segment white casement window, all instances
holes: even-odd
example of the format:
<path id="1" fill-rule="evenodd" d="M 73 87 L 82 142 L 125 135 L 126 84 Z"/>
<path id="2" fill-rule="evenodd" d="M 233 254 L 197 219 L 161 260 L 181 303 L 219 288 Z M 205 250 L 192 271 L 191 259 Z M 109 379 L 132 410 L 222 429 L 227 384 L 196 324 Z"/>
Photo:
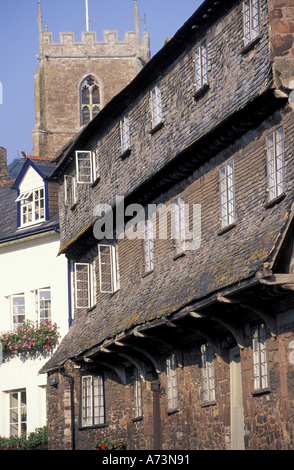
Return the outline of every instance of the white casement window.
<path id="1" fill-rule="evenodd" d="M 70 206 L 74 205 L 76 202 L 76 180 L 75 176 L 68 175 L 64 175 L 64 183 L 65 201 L 65 205 Z"/>
<path id="2" fill-rule="evenodd" d="M 267 364 L 266 343 L 266 337 L 265 326 L 266 325 L 262 324 L 255 327 L 252 332 L 252 343 L 253 365 L 253 372 L 254 386 L 254 390 L 263 390 L 268 388 L 268 368 Z"/>
<path id="3" fill-rule="evenodd" d="M 207 54 L 207 47 L 206 43 L 203 43 L 195 52 L 195 85 L 196 91 L 200 90 L 202 87 L 208 83 L 208 74 L 207 69 L 208 71 Z"/>
<path id="4" fill-rule="evenodd" d="M 144 238 L 143 242 L 144 254 L 144 267 L 145 273 L 150 272 L 154 269 L 154 224 L 152 216 L 145 221 L 144 228 Z"/>
<path id="5" fill-rule="evenodd" d="M 134 418 L 139 418 L 143 416 L 142 394 L 142 379 L 137 369 L 134 369 L 133 378 L 134 376 Z"/>
<path id="6" fill-rule="evenodd" d="M 11 307 L 12 329 L 15 331 L 19 325 L 20 326 L 25 320 L 25 298 L 24 294 L 19 294 L 17 295 L 13 295 L 10 297 Z"/>
<path id="7" fill-rule="evenodd" d="M 103 378 L 101 375 L 95 376 L 90 375 L 88 376 L 83 376 L 82 379 L 81 418 L 82 422 L 82 426 L 91 426 L 100 425 L 105 423 L 105 410 L 104 389 Z"/>
<path id="8" fill-rule="evenodd" d="M 162 122 L 162 106 L 161 93 L 161 89 L 160 85 L 157 85 L 151 92 L 151 108 L 152 124 L 152 128 L 156 127 L 158 124 Z"/>
<path id="9" fill-rule="evenodd" d="M 10 435 L 19 436 L 27 431 L 27 411 L 26 394 L 26 390 L 18 390 L 9 393 L 9 423 Z"/>
<path id="10" fill-rule="evenodd" d="M 99 266 L 100 290 L 103 293 L 113 293 L 120 289 L 120 285 L 119 273 L 118 258 L 118 245 L 98 244 Z"/>
<path id="11" fill-rule="evenodd" d="M 129 122 L 129 116 L 127 115 L 123 117 L 123 118 L 121 121 L 121 141 L 122 151 L 123 153 L 130 149 L 131 145 L 130 139 Z"/>
<path id="12" fill-rule="evenodd" d="M 235 205 L 234 182 L 234 167 L 233 162 L 230 162 L 220 170 L 220 183 L 221 205 L 221 227 L 224 228 L 234 223 L 235 221 Z"/>
<path id="13" fill-rule="evenodd" d="M 270 201 L 278 197 L 284 192 L 285 188 L 285 173 L 284 150 L 284 138 L 283 127 L 280 127 L 267 137 L 267 166 L 268 186 L 267 190 L 268 194 L 268 200 Z"/>
<path id="14" fill-rule="evenodd" d="M 95 304 L 96 300 L 96 294 L 95 289 L 96 285 L 95 278 L 95 266 L 90 263 L 75 263 L 75 304 L 76 308 L 87 308 L 91 307 Z"/>
<path id="15" fill-rule="evenodd" d="M 214 362 L 214 354 L 211 346 L 207 344 L 203 344 L 201 347 L 202 371 L 203 396 L 203 401 L 206 402 L 215 401 L 215 385 Z"/>
<path id="16" fill-rule="evenodd" d="M 44 187 L 42 187 L 29 192 L 21 193 L 15 201 L 20 202 L 20 222 L 21 226 L 25 226 L 38 223 L 45 220 L 46 215 L 45 212 L 45 191 Z"/>
<path id="17" fill-rule="evenodd" d="M 94 182 L 99 175 L 99 164 L 97 168 L 97 151 L 76 151 L 76 163 L 77 183 L 81 183 L 90 184 Z"/>
<path id="18" fill-rule="evenodd" d="M 185 251 L 186 224 L 185 215 L 185 201 L 183 196 L 174 201 L 173 206 L 173 228 L 174 232 L 173 233 L 174 245 L 177 255 Z"/>
<path id="19" fill-rule="evenodd" d="M 252 41 L 259 36 L 260 32 L 260 0 L 244 0 L 243 12 L 244 34 L 244 44 L 246 45 Z"/>
<path id="20" fill-rule="evenodd" d="M 46 323 L 51 321 L 51 292 L 50 288 L 45 288 L 47 289 L 40 289 L 35 292 L 36 300 L 36 305 L 37 317 L 39 324 L 46 324 Z"/>
<path id="21" fill-rule="evenodd" d="M 175 354 L 171 354 L 166 360 L 166 365 L 167 387 L 167 392 L 168 410 L 173 410 L 177 408 L 178 406 L 178 397 L 177 378 L 177 374 L 176 359 Z"/>

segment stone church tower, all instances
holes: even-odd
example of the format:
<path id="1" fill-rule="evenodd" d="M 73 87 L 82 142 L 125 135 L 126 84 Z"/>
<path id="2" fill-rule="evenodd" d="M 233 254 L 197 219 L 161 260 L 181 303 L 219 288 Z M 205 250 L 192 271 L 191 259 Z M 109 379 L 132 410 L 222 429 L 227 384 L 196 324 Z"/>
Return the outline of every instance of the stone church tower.
<path id="1" fill-rule="evenodd" d="M 53 42 L 53 33 L 47 31 L 47 26 L 43 31 L 41 4 L 39 0 L 38 5 L 39 51 L 38 58 L 40 62 L 35 73 L 35 126 L 33 132 L 33 156 L 53 157 L 80 129 L 83 125 L 88 123 L 111 98 L 124 88 L 136 75 L 150 58 L 149 34 L 144 31 L 141 43 L 139 37 L 139 20 L 137 0 L 135 0 L 135 30 L 125 32 L 124 38 L 119 42 L 117 30 L 107 30 L 103 32 L 103 41 L 97 41 L 96 32 L 87 30 L 81 33 L 81 42 L 76 42 L 74 32 L 61 32 L 59 42 Z"/>

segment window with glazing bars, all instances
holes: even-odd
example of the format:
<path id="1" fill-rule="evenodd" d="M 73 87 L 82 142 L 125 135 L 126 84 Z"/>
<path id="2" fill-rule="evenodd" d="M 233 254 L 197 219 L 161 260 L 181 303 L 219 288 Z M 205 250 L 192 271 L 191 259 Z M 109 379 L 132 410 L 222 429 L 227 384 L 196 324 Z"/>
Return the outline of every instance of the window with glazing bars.
<path id="1" fill-rule="evenodd" d="M 268 369 L 267 364 L 266 343 L 266 339 L 265 324 L 257 325 L 253 330 L 252 335 L 252 344 L 253 366 L 254 390 L 262 390 L 268 388 Z"/>
<path id="2" fill-rule="evenodd" d="M 94 305 L 95 300 L 96 296 L 95 291 L 95 269 L 93 265 L 89 263 L 75 263 L 75 300 L 76 308 L 88 308 Z"/>
<path id="3" fill-rule="evenodd" d="M 280 127 L 267 137 L 267 164 L 268 186 L 267 190 L 268 192 L 268 200 L 270 201 L 278 197 L 284 192 L 285 188 L 285 174 L 284 151 L 284 138 L 283 127 Z"/>
<path id="4" fill-rule="evenodd" d="M 40 324 L 44 324 L 51 321 L 51 291 L 48 287 L 47 289 L 40 289 L 36 292 L 37 302 L 37 308 L 38 320 Z"/>
<path id="5" fill-rule="evenodd" d="M 196 91 L 200 90 L 204 85 L 208 83 L 207 62 L 207 47 L 206 43 L 204 43 L 196 50 L 195 55 L 195 85 Z"/>
<path id="6" fill-rule="evenodd" d="M 151 92 L 151 108 L 152 124 L 152 128 L 156 127 L 162 120 L 162 104 L 161 93 L 161 89 L 160 85 L 157 85 Z"/>
<path id="7" fill-rule="evenodd" d="M 98 244 L 99 264 L 100 290 L 100 291 L 104 293 L 113 293 L 119 290 L 120 284 L 119 276 L 118 255 L 118 245 Z"/>
<path id="8" fill-rule="evenodd" d="M 23 226 L 32 224 L 40 222 L 45 220 L 45 192 L 44 188 L 39 188 L 25 194 L 24 197 L 18 198 L 20 202 L 21 220 L 21 225 Z"/>
<path id="9" fill-rule="evenodd" d="M 20 326 L 25 320 L 25 298 L 24 294 L 20 294 L 16 295 L 12 295 L 10 300 L 11 302 L 12 322 L 13 330 L 16 330 L 18 326 Z"/>
<path id="10" fill-rule="evenodd" d="M 243 8 L 244 28 L 244 41 L 245 45 L 246 45 L 259 36 L 260 32 L 260 0 L 245 0 Z"/>
<path id="11" fill-rule="evenodd" d="M 177 255 L 185 251 L 185 239 L 186 233 L 185 222 L 186 224 L 185 217 L 185 201 L 183 196 L 174 201 L 173 206 L 173 217 L 174 227 L 173 225 L 174 234 L 173 232 L 174 245 Z"/>
<path id="12" fill-rule="evenodd" d="M 143 242 L 144 252 L 144 261 L 145 273 L 152 271 L 154 268 L 154 235 L 153 230 L 154 232 L 154 227 L 153 218 L 151 217 L 145 221 L 144 230 L 144 238 Z"/>
<path id="13" fill-rule="evenodd" d="M 140 375 L 137 369 L 135 368 L 133 372 L 134 388 L 134 416 L 135 418 L 139 418 L 143 416 L 142 395 L 142 380 Z"/>
<path id="14" fill-rule="evenodd" d="M 235 222 L 235 205 L 234 182 L 234 167 L 233 162 L 230 162 L 220 170 L 220 182 L 221 204 L 221 227 L 224 228 L 230 225 Z"/>
<path id="15" fill-rule="evenodd" d="M 212 348 L 209 344 L 203 344 L 201 347 L 202 369 L 202 373 L 203 395 L 203 402 L 210 401 L 215 401 L 215 385 L 214 362 L 214 354 Z"/>
<path id="16" fill-rule="evenodd" d="M 129 121 L 129 116 L 127 115 L 123 117 L 123 118 L 121 121 L 121 140 L 122 152 L 126 152 L 129 149 L 131 145 L 130 140 Z"/>
<path id="17" fill-rule="evenodd" d="M 94 182 L 99 175 L 99 165 L 97 165 L 97 151 L 76 151 L 76 163 L 77 183 L 86 183 L 90 184 Z"/>
<path id="18" fill-rule="evenodd" d="M 15 436 L 19 436 L 27 431 L 27 406 L 26 399 L 27 399 L 25 390 L 17 390 L 9 393 L 9 427 L 10 431 L 9 434 Z"/>
<path id="19" fill-rule="evenodd" d="M 69 175 L 65 175 L 64 178 L 64 183 L 65 201 L 65 205 L 71 206 L 71 205 L 75 204 L 76 200 L 76 180 L 74 176 Z"/>
<path id="20" fill-rule="evenodd" d="M 100 375 L 94 376 L 82 376 L 82 391 L 81 416 L 82 426 L 91 426 L 100 425 L 105 423 L 105 409 L 104 390 L 103 377 Z"/>
<path id="21" fill-rule="evenodd" d="M 178 397 L 177 380 L 176 359 L 175 354 L 172 354 L 167 358 L 166 363 L 167 388 L 167 391 L 168 410 L 173 410 L 177 408 L 178 406 Z"/>

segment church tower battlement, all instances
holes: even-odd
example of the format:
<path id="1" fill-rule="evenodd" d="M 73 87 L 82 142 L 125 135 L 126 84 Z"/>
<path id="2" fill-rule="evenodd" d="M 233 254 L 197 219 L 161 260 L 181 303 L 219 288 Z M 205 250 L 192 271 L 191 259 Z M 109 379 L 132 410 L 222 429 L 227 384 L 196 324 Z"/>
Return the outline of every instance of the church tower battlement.
<path id="1" fill-rule="evenodd" d="M 118 40 L 118 30 L 103 30 L 103 41 L 97 41 L 97 31 L 81 31 L 81 41 L 76 41 L 75 32 L 59 32 L 59 42 L 53 42 L 53 34 L 43 27 L 41 0 L 38 0 L 39 52 L 37 56 L 39 64 L 35 73 L 35 126 L 33 132 L 33 155 L 53 158 L 60 149 L 73 137 L 77 134 L 82 126 L 86 124 L 118 93 L 134 78 L 150 58 L 149 34 L 145 31 L 140 44 L 139 35 L 139 23 L 138 4 L 135 0 L 135 31 L 125 31 L 123 39 Z"/>

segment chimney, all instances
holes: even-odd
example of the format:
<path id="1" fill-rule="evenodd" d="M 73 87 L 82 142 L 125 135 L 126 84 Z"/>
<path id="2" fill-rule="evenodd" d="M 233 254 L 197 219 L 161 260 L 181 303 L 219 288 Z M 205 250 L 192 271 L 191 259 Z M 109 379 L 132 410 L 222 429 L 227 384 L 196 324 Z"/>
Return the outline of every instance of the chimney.
<path id="1" fill-rule="evenodd" d="M 9 175 L 8 176 L 7 165 L 7 152 L 5 148 L 1 147 L 0 148 L 0 183 L 2 183 L 8 181 Z"/>

